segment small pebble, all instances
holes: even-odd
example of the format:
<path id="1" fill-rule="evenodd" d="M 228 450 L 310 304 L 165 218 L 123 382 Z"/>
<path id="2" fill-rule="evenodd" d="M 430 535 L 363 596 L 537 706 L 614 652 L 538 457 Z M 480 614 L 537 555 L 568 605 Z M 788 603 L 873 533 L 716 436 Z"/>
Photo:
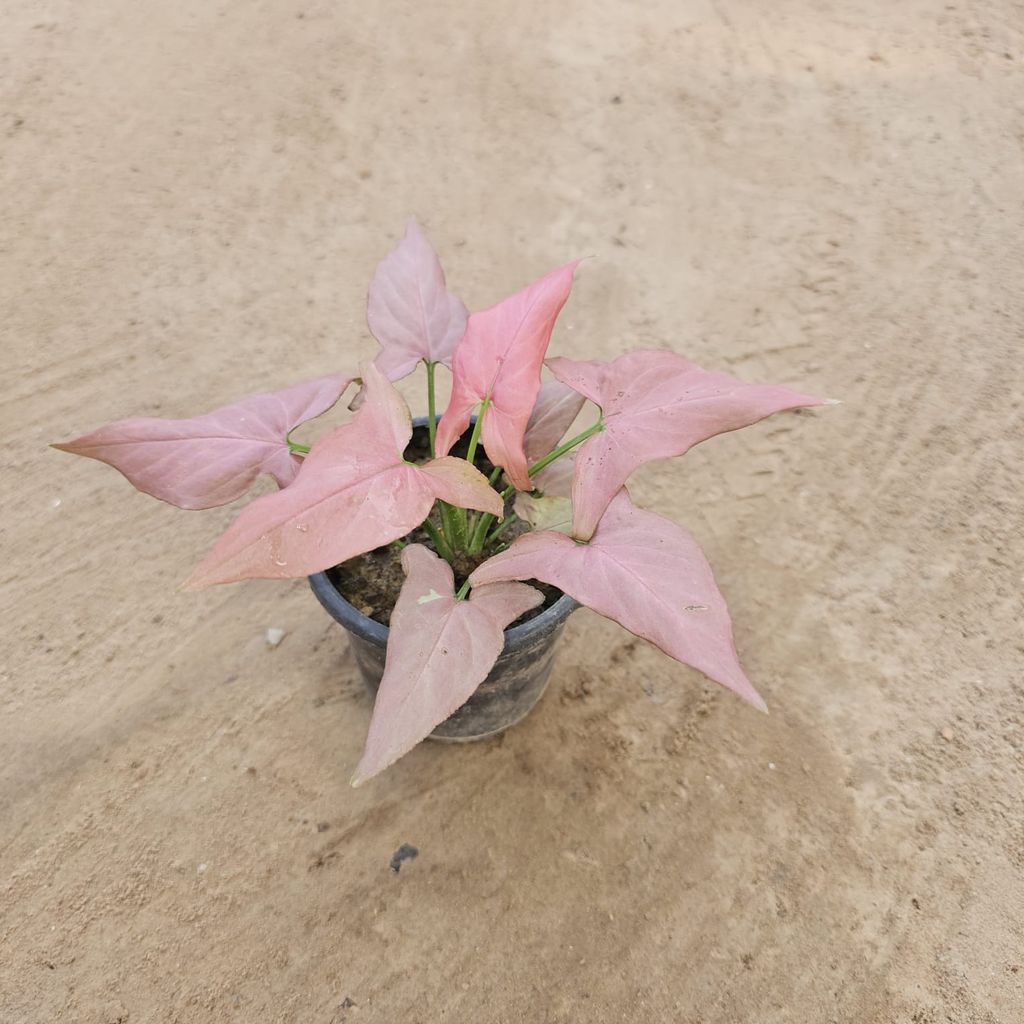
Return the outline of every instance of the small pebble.
<path id="1" fill-rule="evenodd" d="M 390 860 L 390 869 L 396 873 L 400 871 L 401 866 L 404 861 L 413 859 L 417 857 L 419 852 L 418 848 L 407 843 L 403 843 L 394 853 Z"/>
<path id="2" fill-rule="evenodd" d="M 61 506 L 62 502 L 62 499 L 56 498 L 51 501 L 51 507 L 55 509 Z"/>
<path id="3" fill-rule="evenodd" d="M 776 770 L 776 764 L 773 762 L 769 762 L 768 765 L 769 770 Z"/>
<path id="4" fill-rule="evenodd" d="M 285 635 L 285 630 L 280 628 L 273 627 L 267 629 L 265 638 L 268 646 L 275 649 L 282 641 Z"/>
<path id="5" fill-rule="evenodd" d="M 205 863 L 200 863 L 197 868 L 197 874 L 202 874 L 206 872 L 208 865 Z"/>
<path id="6" fill-rule="evenodd" d="M 952 741 L 954 738 L 954 734 L 953 729 L 947 726 L 941 730 L 941 735 L 944 740 L 948 741 Z"/>

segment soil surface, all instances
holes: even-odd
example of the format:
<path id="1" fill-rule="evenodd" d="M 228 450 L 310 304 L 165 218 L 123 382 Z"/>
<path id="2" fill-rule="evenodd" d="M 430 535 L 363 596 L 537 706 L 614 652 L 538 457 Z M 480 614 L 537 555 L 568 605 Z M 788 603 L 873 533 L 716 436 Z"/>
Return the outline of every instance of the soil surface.
<path id="1" fill-rule="evenodd" d="M 391 614 L 405 579 L 401 563 L 401 550 L 395 545 L 389 545 L 363 554 L 329 570 L 328 574 L 339 591 L 359 612 L 386 626 L 390 625 Z M 523 614 L 506 628 L 512 628 L 535 617 L 554 604 L 562 595 L 562 591 L 539 581 L 531 580 L 527 583 L 541 591 L 545 597 L 543 603 Z M 455 558 L 462 571 L 455 577 L 456 590 L 475 565 L 485 560 L 490 552 L 484 552 L 478 558 L 461 553 Z M 423 531 L 417 530 L 407 538 L 409 543 L 421 543 L 433 550 Z M 525 524 L 516 523 L 506 532 L 513 537 L 529 529 Z"/>
<path id="2" fill-rule="evenodd" d="M 0 329 L 3 333 L 3 652 L 0 718 L 0 1022 L 300 1024 L 663 1022 L 667 1024 L 1018 1024 L 1024 1017 L 1024 734 L 1021 518 L 1024 12 L 1011 0 L 601 3 L 197 2 L 0 3 Z M 635 345 L 667 345 L 705 365 L 843 400 L 840 406 L 774 418 L 637 473 L 634 499 L 685 524 L 704 545 L 732 609 L 740 656 L 772 710 L 767 718 L 589 611 L 571 617 L 547 698 L 502 739 L 469 745 L 423 744 L 366 787 L 349 789 L 371 711 L 342 631 L 324 615 L 305 583 L 256 582 L 182 594 L 176 588 L 243 505 L 187 514 L 135 493 L 112 469 L 46 448 L 119 416 L 191 416 L 243 395 L 355 366 L 376 349 L 363 324 L 366 282 L 411 212 L 419 215 L 469 308 L 481 310 L 566 260 L 585 256 L 551 352 L 607 359 Z M 351 415 L 342 408 L 297 433 L 302 441 Z M 422 377 L 401 384 L 417 412 L 425 411 Z"/>

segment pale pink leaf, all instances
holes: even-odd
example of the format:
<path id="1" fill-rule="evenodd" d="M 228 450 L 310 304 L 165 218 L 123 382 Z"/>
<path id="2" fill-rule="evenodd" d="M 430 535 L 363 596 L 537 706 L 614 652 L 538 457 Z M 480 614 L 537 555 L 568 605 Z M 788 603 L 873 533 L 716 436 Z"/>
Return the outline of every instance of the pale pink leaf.
<path id="1" fill-rule="evenodd" d="M 585 400 L 581 395 L 558 380 L 542 384 L 527 426 L 524 438 L 524 448 L 527 464 L 534 464 L 556 448 L 579 413 Z"/>
<path id="2" fill-rule="evenodd" d="M 436 497 L 450 504 L 465 508 L 482 509 L 500 518 L 504 515 L 504 507 L 499 494 L 488 486 L 489 495 L 480 490 L 480 481 L 487 479 L 464 459 L 451 456 L 442 456 L 419 467 L 421 474 L 430 480 L 431 487 Z"/>
<path id="3" fill-rule="evenodd" d="M 453 355 L 453 392 L 437 433 L 437 453 L 447 453 L 467 428 L 475 408 L 486 399 L 490 400 L 482 426 L 482 441 L 489 458 L 497 466 L 503 467 L 508 478 L 521 490 L 531 489 L 522 441 L 540 388 L 540 371 L 556 318 L 569 296 L 576 262 L 554 271 L 494 307 L 470 316 L 465 335 Z"/>
<path id="4" fill-rule="evenodd" d="M 192 419 L 132 418 L 111 423 L 78 439 L 52 447 L 102 461 L 120 471 L 138 490 L 184 509 L 204 509 L 226 504 L 241 496 L 261 473 L 271 474 L 282 488 L 293 482 L 302 460 L 290 452 L 286 436 L 299 425 L 322 414 L 336 403 L 354 378 L 343 375 L 334 375 L 305 382 L 278 392 L 256 395 Z"/>
<path id="5" fill-rule="evenodd" d="M 363 754 L 352 781 L 355 786 L 380 772 L 414 747 L 464 704 L 487 676 L 504 646 L 504 627 L 543 601 L 543 594 L 525 584 L 504 582 L 472 589 L 469 600 L 455 600 L 452 568 L 422 545 L 413 544 L 402 550 L 402 564 L 407 576 L 391 616 L 386 661 Z"/>
<path id="6" fill-rule="evenodd" d="M 464 334 L 468 312 L 461 300 L 447 289 L 444 273 L 437 255 L 415 220 L 410 218 L 402 240 L 377 267 L 368 292 L 367 320 L 371 331 L 382 347 L 374 363 L 391 381 L 410 374 L 421 360 L 441 363 L 450 367 L 452 353 Z"/>
<path id="7" fill-rule="evenodd" d="M 509 548 L 483 563 L 470 577 L 473 586 L 505 580 L 539 579 L 559 588 L 582 604 L 615 621 L 638 636 L 651 641 L 671 657 L 695 668 L 764 711 L 765 705 L 741 669 L 734 646 L 730 616 L 707 561 L 696 541 L 682 527 L 656 514 L 636 508 L 623 488 L 609 505 L 589 543 L 582 543 L 556 532 L 527 533 L 516 539 Z"/>
<path id="8" fill-rule="evenodd" d="M 291 578 L 311 575 L 406 535 L 423 521 L 437 498 L 465 507 L 501 515 L 501 500 L 483 475 L 462 460 L 446 457 L 419 467 L 405 462 L 402 456 L 412 431 L 408 408 L 388 380 L 371 364 L 363 372 L 366 400 L 356 418 L 313 445 L 291 487 L 256 500 L 242 512 L 185 584 L 191 588 L 249 578 Z"/>
<path id="9" fill-rule="evenodd" d="M 531 525 L 532 529 L 540 531 L 548 530 L 568 534 L 572 533 L 572 505 L 569 497 L 555 496 L 535 496 L 528 492 L 517 492 L 513 508 L 517 516 Z"/>
<path id="10" fill-rule="evenodd" d="M 607 505 L 637 467 L 655 459 L 682 455 L 696 444 L 715 435 L 741 428 L 779 411 L 823 404 L 821 400 L 782 387 L 746 384 L 723 373 L 705 370 L 676 353 L 663 350 L 637 350 L 608 363 L 592 361 L 578 362 L 563 358 L 551 358 L 547 364 L 558 379 L 602 407 L 604 429 L 583 443 L 576 458 L 573 493 L 575 535 L 583 540 L 590 537 Z"/>
<path id="11" fill-rule="evenodd" d="M 521 583 L 503 581 L 498 583 L 483 585 L 470 589 L 469 601 L 472 606 L 483 611 L 504 630 L 529 610 L 537 607 L 543 603 L 545 597 L 539 590 Z"/>

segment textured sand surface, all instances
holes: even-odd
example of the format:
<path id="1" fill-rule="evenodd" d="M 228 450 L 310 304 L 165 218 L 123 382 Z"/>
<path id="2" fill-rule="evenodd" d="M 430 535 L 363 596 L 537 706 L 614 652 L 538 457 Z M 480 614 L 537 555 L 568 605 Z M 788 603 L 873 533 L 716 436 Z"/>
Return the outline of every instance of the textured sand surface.
<path id="1" fill-rule="evenodd" d="M 3 350 L 2 682 L 0 697 L 0 1020 L 3 1024 L 192 1022 L 824 1024 L 1016 1024 L 1024 1019 L 1024 729 L 1021 524 L 1024 9 L 1011 1 L 549 2 L 46 1 L 0 3 L 0 320 Z M 350 367 L 374 350 L 362 313 L 367 279 L 412 212 L 420 216 L 466 303 L 479 310 L 569 258 L 587 256 L 551 351 L 607 358 L 637 344 L 666 344 L 708 366 L 841 399 L 840 407 L 777 418 L 638 473 L 636 499 L 685 523 L 703 542 L 733 610 L 740 654 L 773 711 L 767 719 L 589 611 L 572 618 L 549 695 L 527 721 L 500 740 L 462 747 L 425 744 L 365 788 L 348 789 L 370 714 L 345 642 L 303 584 L 254 583 L 183 595 L 175 590 L 237 510 L 184 514 L 136 493 L 110 469 L 45 448 L 126 414 L 188 416 L 247 393 Z M 395 875 L 388 859 L 406 841 L 421 851 Z M 288 631 L 276 650 L 263 642 L 268 626 Z"/>

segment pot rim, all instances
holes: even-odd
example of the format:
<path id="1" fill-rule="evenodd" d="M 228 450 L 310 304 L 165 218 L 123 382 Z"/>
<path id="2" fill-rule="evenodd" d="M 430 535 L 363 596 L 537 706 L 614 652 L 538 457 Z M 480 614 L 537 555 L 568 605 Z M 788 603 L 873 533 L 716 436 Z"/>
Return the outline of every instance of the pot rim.
<path id="1" fill-rule="evenodd" d="M 311 588 L 320 602 L 336 621 L 364 640 L 386 647 L 389 635 L 389 628 L 359 612 L 341 593 L 328 575 L 328 570 L 308 576 Z M 505 644 L 502 654 L 513 653 L 533 641 L 537 635 L 548 631 L 560 624 L 580 605 L 569 594 L 563 593 L 562 597 L 540 614 L 522 624 L 505 630 Z"/>

